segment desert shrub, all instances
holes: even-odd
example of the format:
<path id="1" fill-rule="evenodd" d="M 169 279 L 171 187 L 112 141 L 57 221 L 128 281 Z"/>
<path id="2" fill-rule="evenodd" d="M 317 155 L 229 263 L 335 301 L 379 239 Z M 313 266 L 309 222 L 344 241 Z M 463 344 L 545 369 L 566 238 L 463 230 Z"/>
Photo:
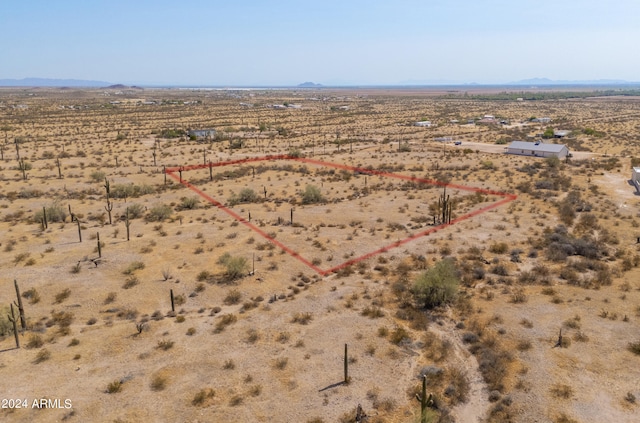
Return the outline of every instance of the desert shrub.
<path id="1" fill-rule="evenodd" d="M 218 259 L 218 263 L 223 265 L 225 268 L 224 275 L 224 280 L 228 282 L 233 281 L 242 277 L 245 276 L 248 271 L 248 262 L 246 258 L 238 256 L 232 256 L 226 253 Z"/>
<path id="2" fill-rule="evenodd" d="M 230 398 L 229 403 L 230 406 L 237 406 L 242 404 L 243 402 L 243 397 L 240 395 L 235 395 Z"/>
<path id="3" fill-rule="evenodd" d="M 450 352 L 452 348 L 452 344 L 449 340 L 443 339 L 434 333 L 429 331 L 423 337 L 425 356 L 434 362 L 440 362 L 444 360 L 448 357 Z"/>
<path id="4" fill-rule="evenodd" d="M 133 261 L 135 262 L 131 262 L 123 272 L 123 274 L 128 275 L 132 275 L 135 271 L 140 270 L 145 268 L 145 264 L 143 262 L 139 261 Z"/>
<path id="5" fill-rule="evenodd" d="M 150 386 L 153 391 L 160 391 L 165 389 L 167 384 L 167 377 L 164 376 L 160 374 L 155 374 L 152 378 Z"/>
<path id="6" fill-rule="evenodd" d="M 214 279 L 214 275 L 210 272 L 206 270 L 202 271 L 197 274 L 196 279 L 198 282 L 209 282 L 213 280 Z"/>
<path id="7" fill-rule="evenodd" d="M 628 344 L 628 350 L 633 353 L 637 355 L 640 355 L 640 341 L 636 342 L 633 342 Z"/>
<path id="8" fill-rule="evenodd" d="M 128 211 L 129 215 L 129 219 L 133 219 L 142 217 L 144 213 L 145 207 L 140 204 L 134 203 L 127 207 L 126 210 Z"/>
<path id="9" fill-rule="evenodd" d="M 206 399 L 211 398 L 215 396 L 215 392 L 214 390 L 209 388 L 210 389 L 203 389 L 197 392 L 191 402 L 192 405 L 197 406 L 203 405 L 205 403 Z"/>
<path id="10" fill-rule="evenodd" d="M 227 314 L 221 316 L 216 325 L 214 331 L 214 333 L 219 333 L 223 331 L 226 327 L 236 322 L 237 321 L 237 317 L 235 315 L 231 314 Z"/>
<path id="11" fill-rule="evenodd" d="M 122 287 L 124 289 L 129 289 L 139 284 L 139 278 L 134 275 L 130 275 L 126 278 L 125 282 Z"/>
<path id="12" fill-rule="evenodd" d="M 110 186 L 110 196 L 117 199 L 134 198 L 140 197 L 140 196 L 154 193 L 155 189 L 151 186 L 145 185 L 123 184 L 116 184 Z"/>
<path id="13" fill-rule="evenodd" d="M 377 318 L 383 317 L 384 316 L 384 312 L 380 309 L 380 307 L 373 306 L 371 307 L 367 306 L 362 310 L 361 315 L 366 316 L 372 319 Z"/>
<path id="14" fill-rule="evenodd" d="M 26 299 L 28 299 L 30 304 L 35 304 L 39 302 L 40 298 L 39 294 L 35 288 L 30 288 L 30 289 L 22 293 L 22 297 Z"/>
<path id="15" fill-rule="evenodd" d="M 114 292 L 110 292 L 105 299 L 104 302 L 105 305 L 114 302 L 117 296 L 118 295 Z"/>
<path id="16" fill-rule="evenodd" d="M 319 203 L 324 201 L 324 199 L 319 188 L 313 185 L 306 185 L 305 189 L 302 194 L 302 200 L 303 204 L 310 204 Z"/>
<path id="17" fill-rule="evenodd" d="M 51 358 L 51 353 L 46 349 L 41 349 L 37 354 L 34 360 L 34 363 L 37 364 L 41 363 Z"/>
<path id="18" fill-rule="evenodd" d="M 446 372 L 447 379 L 449 380 L 449 386 L 445 389 L 444 394 L 451 400 L 451 405 L 455 405 L 464 403 L 467 401 L 470 388 L 470 382 L 465 372 L 457 367 L 449 367 Z"/>
<path id="19" fill-rule="evenodd" d="M 257 330 L 252 328 L 247 331 L 247 336 L 246 341 L 249 343 L 253 344 L 259 340 L 260 338 L 260 336 Z"/>
<path id="20" fill-rule="evenodd" d="M 223 301 L 224 305 L 234 305 L 239 303 L 242 297 L 242 296 L 241 292 L 235 289 L 232 290 L 226 295 Z"/>
<path id="21" fill-rule="evenodd" d="M 160 349 L 165 351 L 172 348 L 174 344 L 174 342 L 170 340 L 160 340 L 162 341 L 158 341 L 156 348 Z"/>
<path id="22" fill-rule="evenodd" d="M 527 297 L 525 292 L 524 289 L 520 288 L 515 288 L 511 295 L 511 302 L 515 304 L 524 303 L 527 301 Z"/>
<path id="23" fill-rule="evenodd" d="M 287 366 L 288 362 L 288 358 L 284 357 L 279 357 L 281 358 L 277 358 L 274 363 L 274 367 L 275 369 L 282 370 Z"/>
<path id="24" fill-rule="evenodd" d="M 389 338 L 390 342 L 396 345 L 398 345 L 404 341 L 410 339 L 410 336 L 407 330 L 400 326 L 397 326 L 391 333 Z"/>
<path id="25" fill-rule="evenodd" d="M 260 197 L 258 195 L 253 189 L 249 188 L 243 188 L 237 195 L 233 194 L 228 201 L 230 205 L 235 205 L 243 203 L 253 203 L 258 201 Z"/>
<path id="26" fill-rule="evenodd" d="M 182 197 L 180 203 L 177 208 L 179 210 L 190 210 L 197 209 L 198 207 L 199 201 L 197 197 Z"/>
<path id="27" fill-rule="evenodd" d="M 110 394 L 120 392 L 122 388 L 122 384 L 120 380 L 115 380 L 117 381 L 110 382 L 107 386 L 106 392 Z"/>
<path id="28" fill-rule="evenodd" d="M 154 222 L 161 222 L 165 220 L 171 216 L 172 212 L 171 207 L 165 204 L 159 204 L 161 205 L 156 205 L 151 208 L 145 218 L 147 221 Z"/>
<path id="29" fill-rule="evenodd" d="M 490 245 L 489 250 L 491 253 L 498 254 L 506 254 L 509 249 L 509 247 L 507 243 L 501 242 L 499 243 L 494 243 Z"/>
<path id="30" fill-rule="evenodd" d="M 90 177 L 93 183 L 94 182 L 101 182 L 105 180 L 106 176 L 105 172 L 97 170 L 95 170 L 90 173 Z"/>
<path id="31" fill-rule="evenodd" d="M 29 340 L 26 345 L 27 350 L 28 349 L 39 348 L 43 346 L 44 342 L 40 336 L 36 334 L 32 334 L 29 338 Z"/>
<path id="32" fill-rule="evenodd" d="M 453 261 L 450 259 L 443 259 L 435 264 L 433 267 L 421 273 L 416 279 L 412 287 L 412 292 L 417 303 L 428 309 L 451 302 L 455 297 L 459 284 L 459 277 Z"/>
<path id="33" fill-rule="evenodd" d="M 563 384 L 556 384 L 550 390 L 552 394 L 553 395 L 557 398 L 568 399 L 573 395 L 573 390 L 570 386 Z"/>
<path id="34" fill-rule="evenodd" d="M 55 303 L 58 304 L 62 302 L 67 299 L 70 295 L 71 294 L 71 290 L 68 288 L 67 288 L 62 291 L 56 294 L 55 297 Z"/>
<path id="35" fill-rule="evenodd" d="M 45 207 L 46 212 L 47 222 L 64 222 L 67 213 L 66 208 L 61 205 L 59 201 L 54 201 L 54 202 Z M 44 212 L 41 208 L 34 213 L 33 221 L 38 224 L 40 224 L 44 216 Z"/>
<path id="36" fill-rule="evenodd" d="M 307 312 L 301 313 L 303 312 L 297 312 L 293 317 L 291 321 L 293 323 L 298 323 L 304 325 L 308 324 L 311 320 L 312 320 L 313 316 L 311 313 Z"/>

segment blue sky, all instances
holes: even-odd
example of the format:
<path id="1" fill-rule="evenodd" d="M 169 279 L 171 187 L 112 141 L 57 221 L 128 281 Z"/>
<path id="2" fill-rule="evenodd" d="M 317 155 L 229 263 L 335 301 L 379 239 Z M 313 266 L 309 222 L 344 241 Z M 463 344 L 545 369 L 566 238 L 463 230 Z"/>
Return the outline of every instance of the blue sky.
<path id="1" fill-rule="evenodd" d="M 176 1 L 154 0 L 0 0 L 0 79 L 32 77 L 88 79 L 120 83 L 202 85 L 291 85 L 311 81 L 329 85 L 423 83 L 502 83 L 536 77 L 564 80 L 621 79 L 639 82 L 640 0 L 593 1 L 589 0 L 422 0 L 367 1 L 361 0 L 250 0 L 222 1 L 188 0 Z"/>

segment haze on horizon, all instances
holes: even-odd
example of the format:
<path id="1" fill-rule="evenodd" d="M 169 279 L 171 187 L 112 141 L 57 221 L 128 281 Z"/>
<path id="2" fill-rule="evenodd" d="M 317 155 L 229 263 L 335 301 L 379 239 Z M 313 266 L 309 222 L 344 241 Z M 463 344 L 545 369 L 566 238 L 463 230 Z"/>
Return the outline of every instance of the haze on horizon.
<path id="1" fill-rule="evenodd" d="M 514 2 L 504 0 L 428 2 L 416 0 L 379 1 L 285 0 L 274 2 L 247 0 L 238 2 L 195 0 L 176 1 L 156 0 L 94 2 L 33 0 L 25 2 L 3 2 L 0 6 L 0 79 L 33 77 L 94 80 L 143 85 L 213 85 L 217 86 L 294 85 L 307 81 L 330 85 L 382 85 L 444 83 L 507 83 L 523 79 L 542 77 L 558 80 L 595 80 L 600 79 L 639 80 L 640 56 L 635 53 L 640 35 L 640 1 L 618 0 L 608 3 L 591 0 L 525 0 Z"/>

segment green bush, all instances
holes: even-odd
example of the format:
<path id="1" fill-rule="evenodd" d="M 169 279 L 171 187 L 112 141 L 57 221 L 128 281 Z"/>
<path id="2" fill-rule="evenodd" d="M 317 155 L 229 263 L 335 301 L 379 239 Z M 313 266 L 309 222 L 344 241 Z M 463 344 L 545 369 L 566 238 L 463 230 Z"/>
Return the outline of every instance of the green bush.
<path id="1" fill-rule="evenodd" d="M 224 279 L 229 282 L 240 278 L 246 275 L 248 271 L 248 262 L 246 258 L 242 257 L 231 256 L 230 254 L 226 253 L 218 259 L 218 263 L 223 265 L 225 268 Z"/>
<path id="2" fill-rule="evenodd" d="M 171 207 L 165 204 L 161 204 L 152 207 L 146 217 L 146 220 L 152 222 L 160 222 L 165 220 L 171 216 L 172 212 Z"/>
<path id="3" fill-rule="evenodd" d="M 302 195 L 302 200 L 303 204 L 310 204 L 322 202 L 324 201 L 324 199 L 319 188 L 313 185 L 307 185 Z"/>
<path id="4" fill-rule="evenodd" d="M 459 277 L 454 262 L 450 259 L 443 259 L 435 264 L 435 266 L 421 273 L 415 280 L 412 290 L 416 303 L 428 309 L 451 302 L 454 298 L 457 292 L 459 284 Z"/>
<path id="5" fill-rule="evenodd" d="M 55 222 L 64 222 L 67 213 L 65 207 L 62 206 L 59 201 L 55 201 L 47 206 L 45 206 L 47 221 L 48 223 Z M 33 219 L 35 223 L 40 224 L 44 216 L 43 210 L 41 208 L 35 212 Z"/>
<path id="6" fill-rule="evenodd" d="M 228 200 L 231 205 L 234 205 L 242 203 L 251 203 L 259 201 L 259 197 L 253 189 L 247 188 L 243 188 L 238 195 L 233 194 Z"/>
<path id="7" fill-rule="evenodd" d="M 129 216 L 129 219 L 133 219 L 142 217 L 144 213 L 144 208 L 145 207 L 140 204 L 131 204 L 131 205 L 127 207 L 128 212 Z"/>
<path id="8" fill-rule="evenodd" d="M 184 209 L 190 210 L 197 209 L 199 201 L 197 197 L 183 197 L 179 206 L 177 207 L 181 210 L 186 210 Z"/>
<path id="9" fill-rule="evenodd" d="M 155 189 L 151 186 L 145 185 L 123 184 L 118 184 L 110 186 L 110 196 L 113 198 L 120 198 L 118 199 L 139 197 L 142 195 L 151 194 L 155 192 Z"/>
<path id="10" fill-rule="evenodd" d="M 105 172 L 97 170 L 90 172 L 90 177 L 93 182 L 100 182 L 104 181 L 106 176 Z"/>

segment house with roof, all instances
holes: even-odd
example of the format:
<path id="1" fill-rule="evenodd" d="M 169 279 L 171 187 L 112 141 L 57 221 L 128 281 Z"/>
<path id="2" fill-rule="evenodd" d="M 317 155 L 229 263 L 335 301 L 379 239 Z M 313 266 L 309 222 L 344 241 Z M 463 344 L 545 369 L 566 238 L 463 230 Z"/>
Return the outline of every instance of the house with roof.
<path id="1" fill-rule="evenodd" d="M 506 152 L 509 154 L 513 154 L 537 157 L 555 157 L 562 159 L 569 155 L 569 151 L 566 145 L 562 144 L 556 144 L 544 143 L 540 141 L 531 142 L 525 141 L 514 141 L 507 147 Z"/>
<path id="2" fill-rule="evenodd" d="M 432 125 L 431 121 L 419 121 L 414 123 L 414 126 L 423 127 L 431 127 Z"/>

